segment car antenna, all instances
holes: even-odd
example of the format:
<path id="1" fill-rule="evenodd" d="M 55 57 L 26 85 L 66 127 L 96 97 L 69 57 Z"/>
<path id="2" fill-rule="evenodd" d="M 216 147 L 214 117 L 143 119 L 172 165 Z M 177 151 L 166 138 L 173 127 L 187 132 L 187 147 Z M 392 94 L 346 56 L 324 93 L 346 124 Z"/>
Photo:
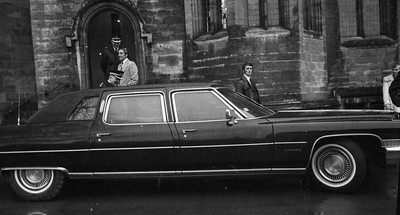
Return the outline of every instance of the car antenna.
<path id="1" fill-rule="evenodd" d="M 21 92 L 19 91 L 21 91 L 20 86 L 19 84 L 18 91 L 18 112 L 17 125 L 20 125 L 20 105 L 21 101 L 20 100 L 20 96 Z"/>

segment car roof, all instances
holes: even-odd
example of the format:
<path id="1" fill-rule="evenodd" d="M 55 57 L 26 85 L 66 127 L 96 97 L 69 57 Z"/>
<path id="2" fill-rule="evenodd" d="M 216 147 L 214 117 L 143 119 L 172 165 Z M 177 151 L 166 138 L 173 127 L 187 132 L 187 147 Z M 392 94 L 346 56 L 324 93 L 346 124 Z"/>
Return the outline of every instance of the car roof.
<path id="1" fill-rule="evenodd" d="M 159 89 L 163 88 L 169 91 L 176 89 L 199 88 L 207 88 L 214 87 L 218 88 L 223 86 L 217 83 L 172 83 L 170 84 L 161 84 L 141 85 L 122 87 L 102 88 L 77 91 L 65 93 L 58 96 L 52 101 L 45 106 L 28 119 L 26 123 L 40 123 L 57 122 L 61 122 L 66 121 L 69 116 L 78 103 L 83 99 L 89 97 L 100 97 L 104 91 L 115 91 L 126 90 L 133 89 L 131 90 L 150 89 Z"/>

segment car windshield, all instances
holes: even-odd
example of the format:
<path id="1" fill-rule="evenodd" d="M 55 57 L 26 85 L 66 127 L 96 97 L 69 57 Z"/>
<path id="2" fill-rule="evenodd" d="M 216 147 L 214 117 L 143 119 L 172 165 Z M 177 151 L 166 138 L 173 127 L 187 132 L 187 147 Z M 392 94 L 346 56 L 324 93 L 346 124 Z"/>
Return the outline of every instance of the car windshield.
<path id="1" fill-rule="evenodd" d="M 267 108 L 262 106 L 248 98 L 238 93 L 236 93 L 226 88 L 221 88 L 217 90 L 225 97 L 230 101 L 239 109 L 241 114 L 248 118 L 261 117 L 270 116 L 274 114 L 275 114 L 275 112 Z"/>

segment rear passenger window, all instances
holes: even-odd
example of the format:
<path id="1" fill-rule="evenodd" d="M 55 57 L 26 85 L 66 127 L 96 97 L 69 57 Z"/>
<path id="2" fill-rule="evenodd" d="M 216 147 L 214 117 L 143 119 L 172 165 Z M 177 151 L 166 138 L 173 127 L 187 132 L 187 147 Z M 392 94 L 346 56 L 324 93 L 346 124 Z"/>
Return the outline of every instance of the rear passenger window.
<path id="1" fill-rule="evenodd" d="M 157 123 L 166 121 L 165 111 L 162 94 L 139 94 L 137 95 L 127 95 L 111 96 L 108 103 L 107 110 L 105 114 L 105 122 L 111 124 L 120 124 L 143 123 Z"/>
<path id="2" fill-rule="evenodd" d="M 78 105 L 75 108 L 68 118 L 68 120 L 73 120 L 71 121 L 78 120 L 90 120 L 94 119 L 96 111 L 97 106 L 99 99 L 98 97 L 87 97 L 83 99 L 82 99 Z"/>

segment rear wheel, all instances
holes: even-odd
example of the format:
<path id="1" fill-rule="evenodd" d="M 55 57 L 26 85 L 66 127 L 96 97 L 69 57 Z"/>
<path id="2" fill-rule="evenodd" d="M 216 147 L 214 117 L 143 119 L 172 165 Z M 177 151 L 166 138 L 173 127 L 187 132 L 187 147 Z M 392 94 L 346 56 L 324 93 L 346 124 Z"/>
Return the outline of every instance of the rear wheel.
<path id="1" fill-rule="evenodd" d="M 64 174 L 63 172 L 47 169 L 27 169 L 25 170 L 14 170 L 9 172 L 8 177 L 8 182 L 10 186 L 14 192 L 17 196 L 24 200 L 31 201 L 42 201 L 49 200 L 55 197 L 59 192 L 63 184 L 64 180 Z"/>
<path id="2" fill-rule="evenodd" d="M 342 141 L 344 142 L 330 143 L 319 147 L 313 154 L 311 162 L 311 166 L 314 180 L 323 187 L 333 191 L 344 192 L 352 192 L 359 188 L 364 180 L 367 170 L 367 164 L 365 156 L 361 148 L 353 142 L 349 141 Z"/>

